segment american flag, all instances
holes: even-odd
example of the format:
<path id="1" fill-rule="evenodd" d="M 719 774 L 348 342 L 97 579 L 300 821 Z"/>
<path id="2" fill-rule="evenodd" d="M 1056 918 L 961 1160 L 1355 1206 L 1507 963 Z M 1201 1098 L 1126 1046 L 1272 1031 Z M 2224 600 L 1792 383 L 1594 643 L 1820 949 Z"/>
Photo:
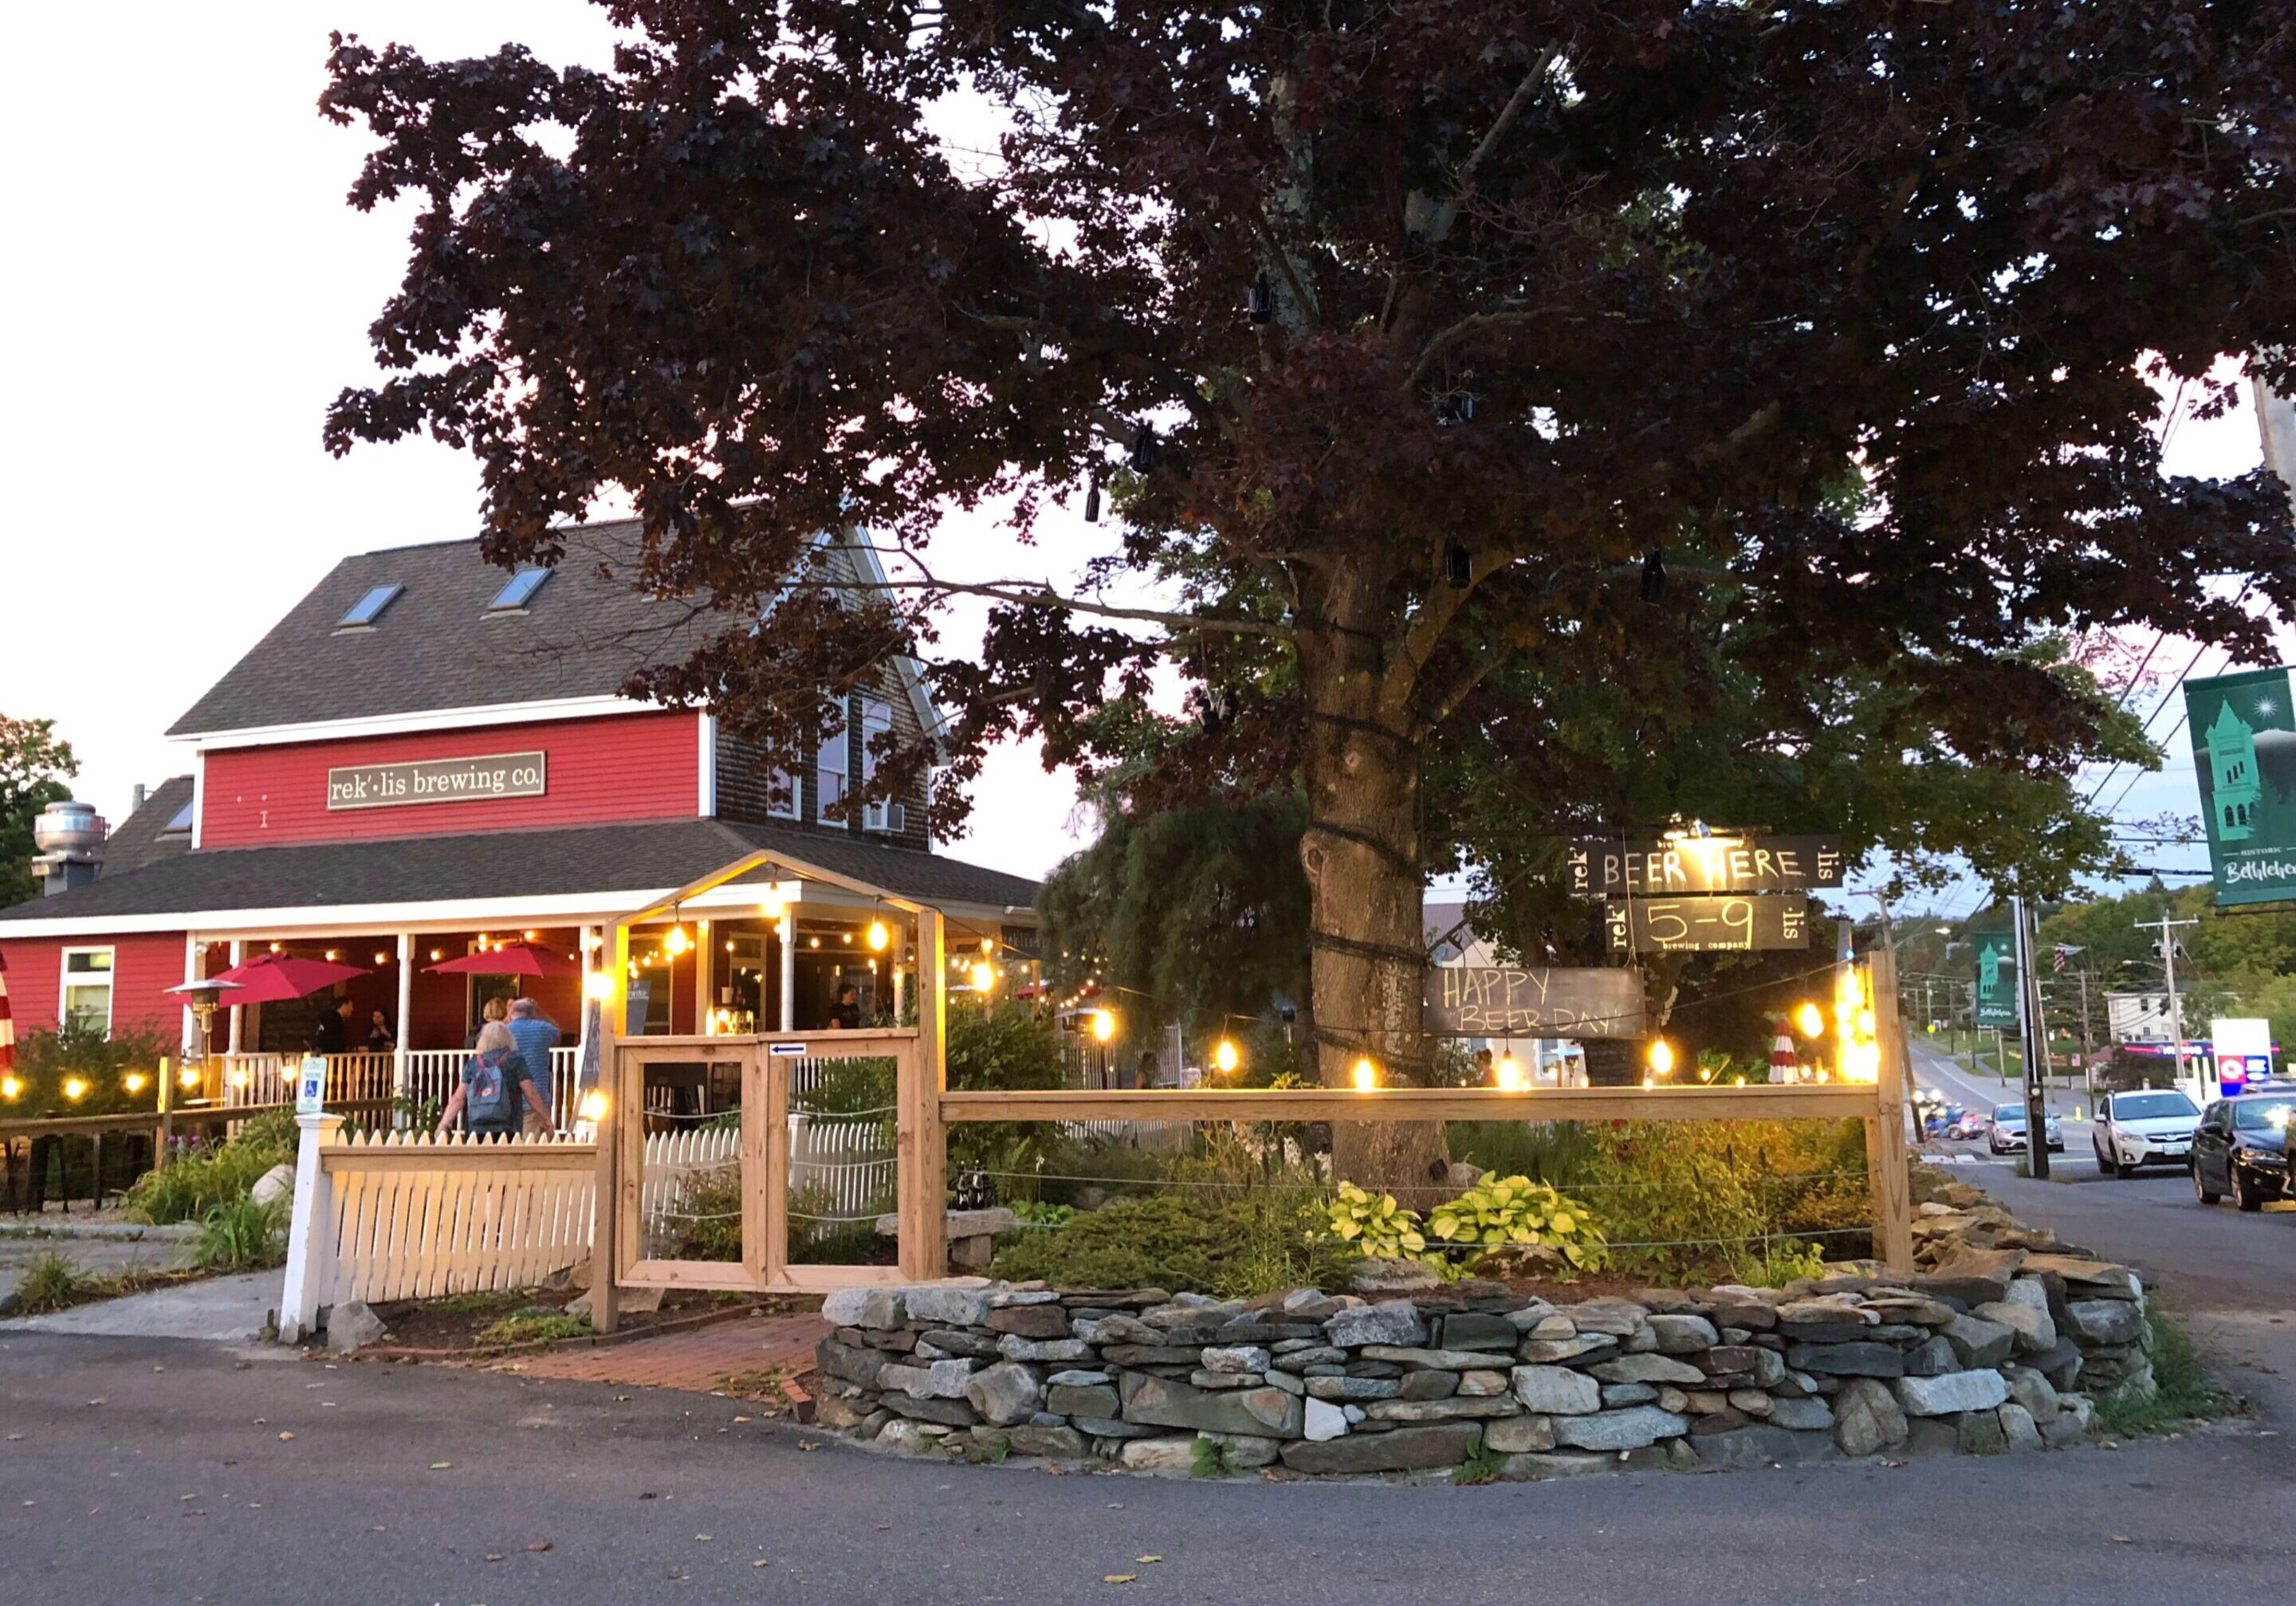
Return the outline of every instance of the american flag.
<path id="1" fill-rule="evenodd" d="M 2061 973 L 2066 970 L 2069 957 L 2085 951 L 2082 946 L 2055 945 L 2053 952 L 2052 967 L 2054 971 Z"/>
<path id="2" fill-rule="evenodd" d="M 5 978 L 6 967 L 4 956 L 0 956 L 0 1073 L 12 1069 L 15 1055 L 15 1037 Z"/>

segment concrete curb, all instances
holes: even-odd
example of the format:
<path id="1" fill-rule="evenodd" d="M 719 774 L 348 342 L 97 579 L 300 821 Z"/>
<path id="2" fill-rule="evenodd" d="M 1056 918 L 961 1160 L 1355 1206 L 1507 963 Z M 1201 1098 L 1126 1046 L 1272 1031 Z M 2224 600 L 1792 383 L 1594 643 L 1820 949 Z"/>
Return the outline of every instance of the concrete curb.
<path id="1" fill-rule="evenodd" d="M 200 1229 L 193 1224 L 81 1223 L 58 1222 L 53 1224 L 0 1223 L 0 1239 L 29 1240 L 50 1239 L 133 1241 L 186 1241 L 196 1238 Z"/>

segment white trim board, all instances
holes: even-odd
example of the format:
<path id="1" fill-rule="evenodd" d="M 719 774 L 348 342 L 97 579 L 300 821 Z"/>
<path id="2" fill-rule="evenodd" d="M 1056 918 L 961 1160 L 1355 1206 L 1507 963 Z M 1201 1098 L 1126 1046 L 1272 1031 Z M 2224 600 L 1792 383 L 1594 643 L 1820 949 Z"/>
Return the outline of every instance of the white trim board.
<path id="1" fill-rule="evenodd" d="M 170 734 L 170 741 L 198 744 L 209 750 L 348 739 L 638 713 L 689 713 L 693 710 L 615 696 L 587 696 L 436 709 L 419 709 L 373 716 Z"/>

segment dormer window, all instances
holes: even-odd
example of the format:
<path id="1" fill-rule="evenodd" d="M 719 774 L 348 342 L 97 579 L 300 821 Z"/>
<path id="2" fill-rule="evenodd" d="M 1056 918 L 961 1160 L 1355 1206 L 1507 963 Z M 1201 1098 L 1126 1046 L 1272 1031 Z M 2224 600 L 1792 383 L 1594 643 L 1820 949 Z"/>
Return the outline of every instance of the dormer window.
<path id="1" fill-rule="evenodd" d="M 340 621 L 338 629 L 357 629 L 370 627 L 403 591 L 405 586 L 393 583 L 370 587 Z"/>
<path id="2" fill-rule="evenodd" d="M 163 828 L 160 834 L 188 834 L 191 829 L 193 806 L 188 799 L 176 813 Z"/>
<path id="3" fill-rule="evenodd" d="M 488 610 L 491 614 L 524 610 L 553 572 L 550 568 L 536 567 L 520 570 L 499 590 L 489 604 Z"/>

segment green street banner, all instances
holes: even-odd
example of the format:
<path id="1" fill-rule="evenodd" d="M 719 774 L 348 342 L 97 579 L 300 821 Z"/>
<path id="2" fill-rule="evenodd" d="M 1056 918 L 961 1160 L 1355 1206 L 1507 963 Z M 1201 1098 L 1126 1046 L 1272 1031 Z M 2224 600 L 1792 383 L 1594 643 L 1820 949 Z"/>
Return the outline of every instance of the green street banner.
<path id="1" fill-rule="evenodd" d="M 2292 715 L 2289 669 L 2283 667 L 2186 683 L 2189 731 L 2218 906 L 2251 905 L 2296 899 L 2296 715 Z"/>
<path id="2" fill-rule="evenodd" d="M 2014 1028 L 2019 1025 L 2016 945 L 2013 930 L 1972 932 L 1975 951 L 1974 1026 L 1979 1028 Z"/>

